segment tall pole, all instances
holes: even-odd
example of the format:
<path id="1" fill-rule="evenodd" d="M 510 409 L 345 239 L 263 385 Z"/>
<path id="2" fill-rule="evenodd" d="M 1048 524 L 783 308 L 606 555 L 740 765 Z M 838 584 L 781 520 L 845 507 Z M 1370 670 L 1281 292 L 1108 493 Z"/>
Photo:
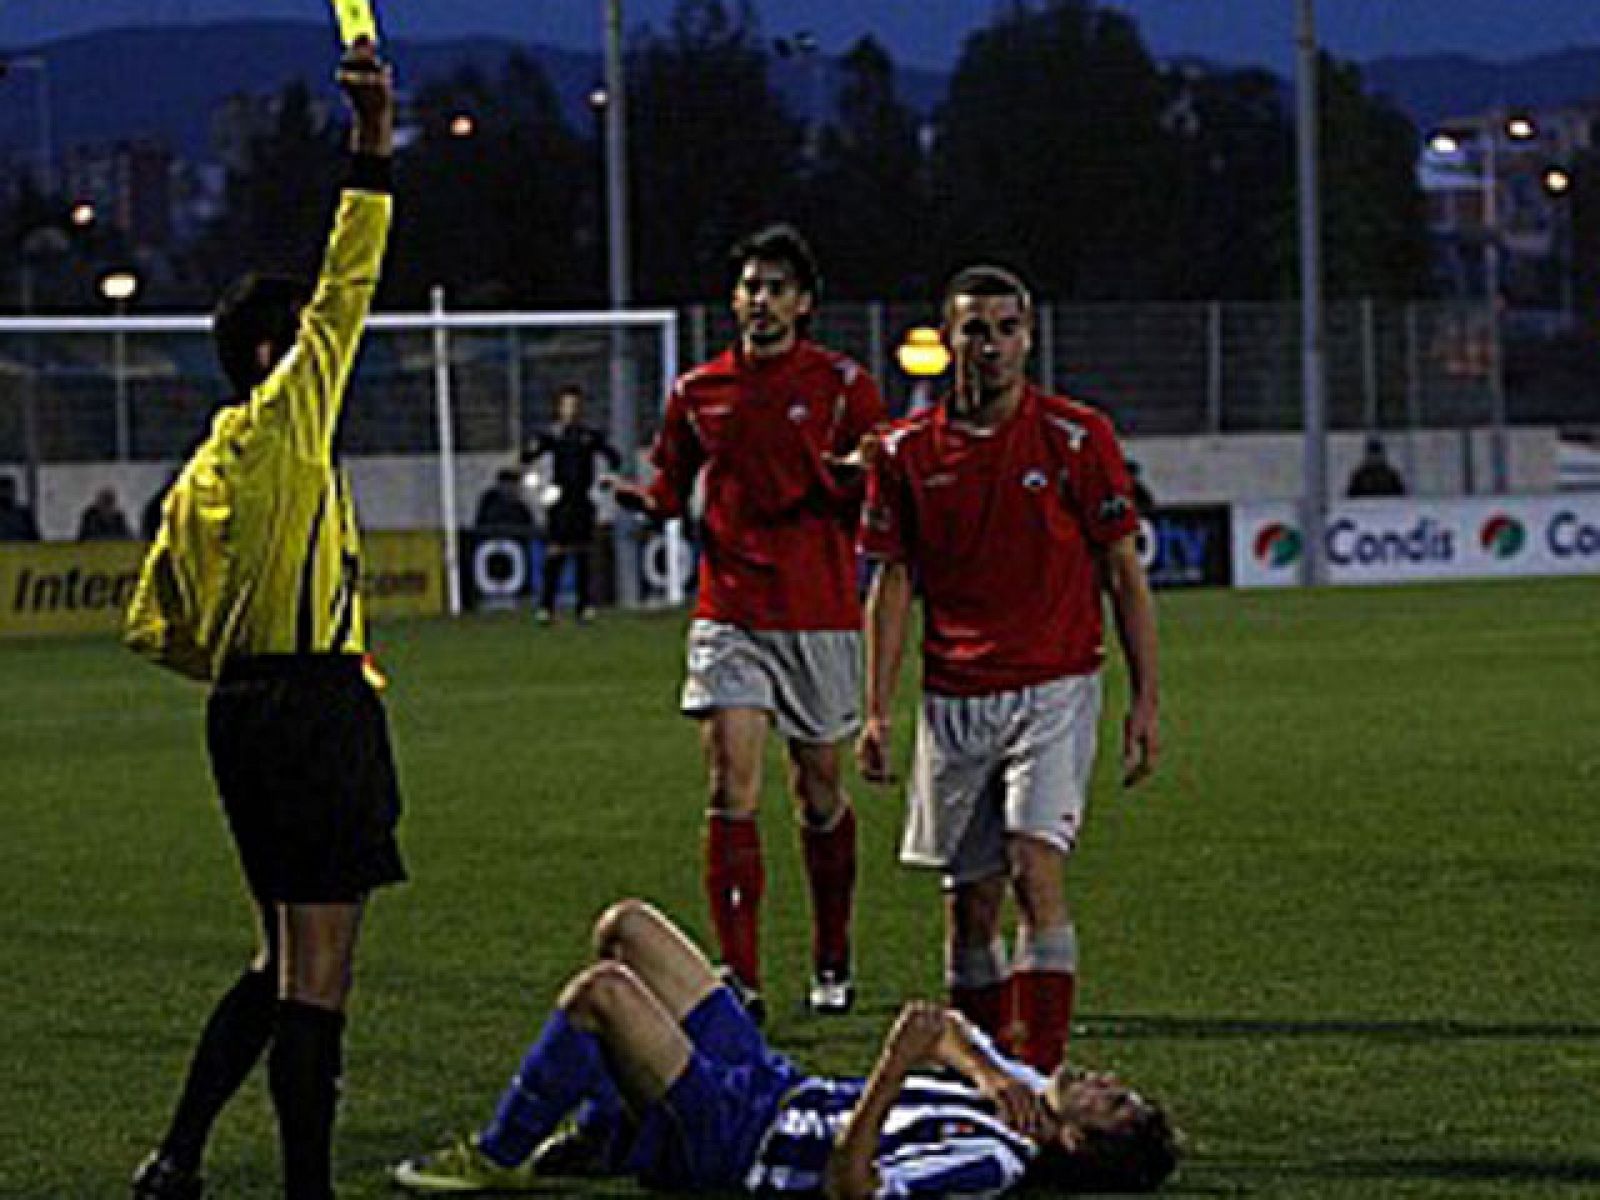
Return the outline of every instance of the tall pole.
<path id="1" fill-rule="evenodd" d="M 1326 583 L 1325 535 L 1327 510 L 1326 395 L 1325 342 L 1322 287 L 1318 73 L 1318 53 L 1313 0 L 1298 0 L 1297 75 L 1298 171 L 1302 325 L 1302 405 L 1304 432 L 1303 457 L 1304 484 L 1301 520 L 1305 540 L 1301 579 L 1307 585 Z"/>
<path id="2" fill-rule="evenodd" d="M 617 313 L 631 306 L 626 123 L 627 106 L 623 54 L 623 17 L 621 0 L 603 0 L 604 14 L 606 196 L 608 219 L 608 287 L 610 308 Z M 636 458 L 638 435 L 637 409 L 624 330 L 614 327 L 610 337 L 609 379 L 611 395 L 609 427 L 612 441 L 630 470 Z M 625 536 L 627 526 L 615 525 L 614 552 L 616 599 L 627 608 L 639 604 L 639 568 L 632 538 Z"/>
<path id="3" fill-rule="evenodd" d="M 605 136 L 606 190 L 608 221 L 608 274 L 610 307 L 619 312 L 630 306 L 629 220 L 627 196 L 626 113 L 625 81 L 622 51 L 622 18 L 621 0 L 603 0 L 605 8 Z"/>
<path id="4" fill-rule="evenodd" d="M 1484 169 L 1482 173 L 1485 246 L 1485 291 L 1487 327 L 1490 416 L 1490 464 L 1491 486 L 1494 493 L 1503 494 L 1508 491 L 1507 402 L 1505 383 L 1501 307 L 1502 273 L 1498 156 L 1500 131 L 1504 124 L 1503 114 L 1496 110 L 1491 115 L 1483 142 Z"/>

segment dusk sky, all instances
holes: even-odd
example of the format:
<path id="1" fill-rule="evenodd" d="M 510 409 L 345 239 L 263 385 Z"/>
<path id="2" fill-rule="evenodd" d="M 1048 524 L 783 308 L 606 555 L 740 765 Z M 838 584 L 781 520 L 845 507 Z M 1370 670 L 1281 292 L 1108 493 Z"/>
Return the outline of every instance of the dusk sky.
<path id="1" fill-rule="evenodd" d="M 1600 0 L 1319 0 L 1318 12 L 1324 43 L 1339 57 L 1358 60 L 1400 54 L 1459 52 L 1493 60 L 1524 57 L 1573 45 L 1600 47 Z M 994 12 L 993 0 L 760 0 L 755 5 L 768 35 L 814 30 L 825 52 L 838 53 L 863 34 L 872 33 L 905 63 L 942 67 L 952 65 L 964 37 Z M 1195 54 L 1227 62 L 1254 62 L 1285 70 L 1292 62 L 1295 0 L 1104 0 L 1136 17 L 1153 52 L 1159 56 Z M 0 0 L 0 44 L 28 45 L 111 24 L 153 24 L 257 17 L 319 20 L 329 11 L 321 0 Z M 433 37 L 478 31 L 578 47 L 598 44 L 601 0 L 377 0 L 382 22 L 392 35 Z M 671 0 L 624 0 L 628 25 L 648 21 L 660 26 L 672 8 Z"/>

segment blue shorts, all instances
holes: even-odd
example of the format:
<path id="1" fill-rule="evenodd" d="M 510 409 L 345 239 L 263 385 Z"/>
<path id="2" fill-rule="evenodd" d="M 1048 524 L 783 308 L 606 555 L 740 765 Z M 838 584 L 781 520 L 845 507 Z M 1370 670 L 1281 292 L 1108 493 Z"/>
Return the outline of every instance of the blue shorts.
<path id="1" fill-rule="evenodd" d="M 807 1076 L 790 1061 L 772 1050 L 731 991 L 718 987 L 685 1018 L 683 1026 L 695 1049 L 686 1067 L 664 1096 L 644 1113 L 627 1161 L 627 1169 L 648 1186 L 674 1190 L 738 1189 L 742 1184 L 785 1095 Z"/>

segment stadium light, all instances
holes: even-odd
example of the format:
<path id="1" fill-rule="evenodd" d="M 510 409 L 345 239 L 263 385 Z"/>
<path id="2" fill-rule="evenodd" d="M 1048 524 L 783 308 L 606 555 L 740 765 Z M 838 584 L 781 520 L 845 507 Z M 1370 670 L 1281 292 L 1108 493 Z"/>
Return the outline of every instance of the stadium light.
<path id="1" fill-rule="evenodd" d="M 1573 183 L 1571 173 L 1565 168 L 1558 166 L 1552 166 L 1545 170 L 1542 177 L 1542 182 L 1545 192 L 1552 197 L 1563 197 L 1570 193 Z"/>
<path id="2" fill-rule="evenodd" d="M 86 229 L 94 224 L 97 214 L 93 204 L 86 202 L 79 202 L 70 210 L 69 219 L 73 226 L 80 229 Z"/>
<path id="3" fill-rule="evenodd" d="M 135 297 L 140 287 L 139 277 L 133 272 L 128 270 L 120 270 L 109 273 L 102 277 L 99 283 L 99 291 L 103 298 L 112 303 L 120 306 L 128 303 Z"/>
<path id="4" fill-rule="evenodd" d="M 1506 121 L 1505 130 L 1508 136 L 1514 141 L 1525 141 L 1532 140 L 1538 132 L 1537 127 L 1531 119 L 1525 116 L 1513 116 Z"/>
<path id="5" fill-rule="evenodd" d="M 470 114 L 464 113 L 459 113 L 453 116 L 449 124 L 449 131 L 452 136 L 461 139 L 471 138 L 476 131 L 476 122 Z"/>
<path id="6" fill-rule="evenodd" d="M 896 359 L 901 368 L 909 375 L 919 379 L 931 378 L 943 374 L 949 366 L 950 354 L 937 330 L 927 327 L 917 327 L 908 331 L 904 340 L 896 351 Z"/>
<path id="7" fill-rule="evenodd" d="M 1428 138 L 1427 145 L 1430 151 L 1441 157 L 1451 157 L 1460 153 L 1462 149 L 1462 142 L 1458 135 L 1448 131 L 1437 131 Z"/>

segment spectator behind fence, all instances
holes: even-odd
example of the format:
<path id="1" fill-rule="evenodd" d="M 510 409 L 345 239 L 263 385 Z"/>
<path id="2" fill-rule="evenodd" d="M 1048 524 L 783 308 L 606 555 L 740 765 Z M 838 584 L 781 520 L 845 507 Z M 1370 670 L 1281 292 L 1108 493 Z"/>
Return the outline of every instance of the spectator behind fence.
<path id="1" fill-rule="evenodd" d="M 104 487 L 97 491 L 92 501 L 84 510 L 81 516 L 77 536 L 78 541 L 131 539 L 132 533 L 126 516 L 121 509 L 114 488 Z"/>
<path id="2" fill-rule="evenodd" d="M 39 541 L 40 536 L 33 509 L 18 502 L 16 479 L 10 476 L 0 476 L 0 541 Z"/>
<path id="3" fill-rule="evenodd" d="M 474 522 L 475 529 L 482 532 L 531 537 L 535 531 L 535 519 L 532 509 L 524 497 L 522 476 L 518 470 L 507 468 L 497 472 L 495 480 L 480 496 Z"/>
<path id="4" fill-rule="evenodd" d="M 1351 498 L 1401 496 L 1406 494 L 1406 485 L 1400 474 L 1387 459 L 1383 441 L 1376 437 L 1369 437 L 1366 442 L 1363 458 L 1351 475 L 1347 487 L 1347 495 Z"/>

